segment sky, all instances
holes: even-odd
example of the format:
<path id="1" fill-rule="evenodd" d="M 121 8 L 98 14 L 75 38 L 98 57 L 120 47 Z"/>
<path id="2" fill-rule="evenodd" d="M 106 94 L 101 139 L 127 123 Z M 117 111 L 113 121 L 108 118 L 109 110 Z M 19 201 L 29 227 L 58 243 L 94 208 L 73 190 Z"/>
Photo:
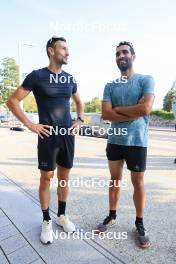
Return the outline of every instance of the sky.
<path id="1" fill-rule="evenodd" d="M 18 51 L 18 44 L 20 40 L 23 43 L 21 50 L 21 64 L 22 72 L 28 73 L 35 69 L 48 66 L 48 59 L 46 53 L 46 42 L 52 35 L 62 36 L 67 39 L 70 54 L 68 64 L 64 66 L 64 70 L 72 74 L 76 79 L 78 84 L 78 88 L 83 101 L 88 101 L 97 96 L 102 99 L 103 90 L 106 83 L 119 77 L 120 73 L 115 62 L 115 49 L 117 44 L 122 40 L 126 40 L 132 42 L 136 53 L 136 59 L 134 65 L 135 72 L 143 74 L 149 74 L 153 76 L 155 80 L 155 99 L 154 108 L 162 108 L 163 98 L 176 78 L 176 57 L 175 53 L 176 41 L 176 4 L 175 0 L 162 0 L 150 1 L 136 0 L 130 1 L 108 0 L 85 1 L 75 0 L 66 1 L 55 0 L 51 1 L 39 0 L 24 1 L 20 0 L 10 0 L 8 1 L 1 1 L 0 30 L 1 35 L 0 48 L 0 57 L 1 61 L 5 57 L 14 57 L 19 64 Z M 28 46 L 23 44 L 33 44 L 33 46 Z"/>

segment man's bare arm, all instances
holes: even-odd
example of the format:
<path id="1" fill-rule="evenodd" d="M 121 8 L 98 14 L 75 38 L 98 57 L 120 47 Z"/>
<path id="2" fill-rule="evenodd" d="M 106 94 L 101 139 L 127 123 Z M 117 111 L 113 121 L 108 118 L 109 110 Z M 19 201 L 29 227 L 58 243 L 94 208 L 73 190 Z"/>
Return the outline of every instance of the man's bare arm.
<path id="1" fill-rule="evenodd" d="M 153 94 L 149 94 L 144 96 L 143 96 L 139 102 L 139 103 L 133 106 L 121 107 L 116 107 L 112 109 L 116 112 L 116 113 L 125 115 L 127 117 L 133 118 L 137 118 L 143 116 L 148 115 L 151 111 L 153 104 L 154 100 L 154 96 Z"/>
<path id="2" fill-rule="evenodd" d="M 73 94 L 72 97 L 73 100 L 76 106 L 77 117 L 83 118 L 83 112 L 84 110 L 82 101 L 78 92 L 77 92 Z M 80 127 L 82 122 L 80 121 L 82 120 L 78 119 L 72 124 L 71 129 L 75 130 L 74 131 L 74 135 L 78 134 L 79 130 Z"/>
<path id="3" fill-rule="evenodd" d="M 27 127 L 33 132 L 37 133 L 41 138 L 43 138 L 42 134 L 46 136 L 49 136 L 49 131 L 46 129 L 44 128 L 48 128 L 51 127 L 47 125 L 37 124 L 32 123 L 25 115 L 21 109 L 20 106 L 20 101 L 21 101 L 31 92 L 21 87 L 23 86 L 19 86 L 15 91 L 9 98 L 7 102 L 7 105 L 10 111 Z"/>
<path id="4" fill-rule="evenodd" d="M 15 91 L 9 98 L 7 102 L 7 105 L 9 109 L 24 125 L 28 127 L 30 125 L 31 121 L 25 116 L 20 107 L 20 101 L 21 101 L 31 92 L 25 89 L 21 86 L 15 90 Z"/>
<path id="5" fill-rule="evenodd" d="M 126 116 L 126 115 L 118 113 L 116 113 L 112 107 L 112 103 L 110 102 L 104 102 L 103 100 L 102 105 L 102 117 L 104 120 L 115 121 L 121 121 L 119 122 L 127 121 L 131 121 L 135 119 L 136 118 L 131 118 Z"/>
<path id="6" fill-rule="evenodd" d="M 83 116 L 83 112 L 84 110 L 82 101 L 78 92 L 77 92 L 73 94 L 72 97 L 73 100 L 76 106 L 76 110 L 77 114 L 78 117 L 82 117 Z"/>

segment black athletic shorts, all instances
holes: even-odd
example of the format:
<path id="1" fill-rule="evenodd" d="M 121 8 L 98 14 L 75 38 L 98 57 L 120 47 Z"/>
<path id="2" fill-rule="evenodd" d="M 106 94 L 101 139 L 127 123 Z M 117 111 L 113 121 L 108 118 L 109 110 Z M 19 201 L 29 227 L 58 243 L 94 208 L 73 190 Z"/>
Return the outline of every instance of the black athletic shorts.
<path id="1" fill-rule="evenodd" d="M 123 160 L 124 159 L 126 161 L 127 167 L 130 171 L 140 172 L 144 172 L 146 169 L 147 149 L 147 147 L 133 146 L 128 146 L 113 144 L 108 143 L 106 148 L 106 152 L 108 160 L 113 161 L 119 160 Z"/>
<path id="2" fill-rule="evenodd" d="M 38 168 L 41 170 L 47 171 L 51 171 L 55 170 L 56 166 L 59 165 L 66 168 L 70 169 L 73 165 L 74 153 L 74 148 L 75 136 L 70 135 L 66 134 L 67 135 L 63 135 L 57 134 L 59 135 L 51 135 L 48 137 L 45 136 L 42 140 L 39 136 L 38 139 Z"/>

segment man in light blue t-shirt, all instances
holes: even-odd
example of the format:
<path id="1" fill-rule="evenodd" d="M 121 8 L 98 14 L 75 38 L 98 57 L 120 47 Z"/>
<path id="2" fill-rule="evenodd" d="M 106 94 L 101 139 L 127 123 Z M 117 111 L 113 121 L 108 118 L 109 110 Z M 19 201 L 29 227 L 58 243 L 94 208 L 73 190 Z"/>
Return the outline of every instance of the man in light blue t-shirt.
<path id="1" fill-rule="evenodd" d="M 143 218 L 145 203 L 144 174 L 146 166 L 148 131 L 149 116 L 154 100 L 154 81 L 152 76 L 139 74 L 135 73 L 133 69 L 133 63 L 135 59 L 135 54 L 133 46 L 130 42 L 123 41 L 118 44 L 116 50 L 116 63 L 121 72 L 121 77 L 113 82 L 105 84 L 102 106 L 102 115 L 103 119 L 111 121 L 111 132 L 108 136 L 108 142 L 106 150 L 111 178 L 111 184 L 109 188 L 109 201 L 110 207 L 109 216 L 106 217 L 102 223 L 98 225 L 98 230 L 101 232 L 106 231 L 108 227 L 116 223 L 116 208 L 120 195 L 120 190 L 119 183 L 122 179 L 122 174 L 124 162 L 126 162 L 128 168 L 131 172 L 131 178 L 134 189 L 133 199 L 136 210 L 136 219 L 135 223 L 139 241 L 141 247 L 146 248 L 150 246 L 150 242 L 145 230 L 143 223 Z"/>

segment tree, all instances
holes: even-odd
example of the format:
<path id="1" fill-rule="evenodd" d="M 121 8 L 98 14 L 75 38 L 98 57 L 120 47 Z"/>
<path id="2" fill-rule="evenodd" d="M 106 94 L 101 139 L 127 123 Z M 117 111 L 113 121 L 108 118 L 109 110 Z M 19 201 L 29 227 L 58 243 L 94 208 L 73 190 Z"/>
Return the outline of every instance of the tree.
<path id="1" fill-rule="evenodd" d="M 19 69 L 17 64 L 16 63 L 15 59 L 10 57 L 3 58 L 0 70 L 0 91 L 1 95 L 0 100 L 0 105 L 5 105 L 6 102 L 8 98 L 13 91 L 19 84 Z"/>
<path id="2" fill-rule="evenodd" d="M 90 112 L 100 112 L 101 110 L 101 102 L 99 98 L 98 97 L 94 97 L 91 101 L 85 102 L 84 107 L 85 105 L 85 112 L 89 113 Z"/>
<path id="3" fill-rule="evenodd" d="M 70 108 L 71 110 L 71 112 L 75 112 L 76 110 L 75 104 L 72 100 Z"/>
<path id="4" fill-rule="evenodd" d="M 100 112 L 101 110 L 101 101 L 98 97 L 94 97 L 91 101 L 88 101 L 84 103 L 84 111 L 85 113 L 89 113 Z M 76 111 L 75 105 L 72 101 L 71 106 L 71 111 L 74 112 Z"/>
<path id="5" fill-rule="evenodd" d="M 176 80 L 175 80 L 170 90 L 168 91 L 163 100 L 163 110 L 170 112 L 172 108 L 172 104 L 176 99 Z"/>
<path id="6" fill-rule="evenodd" d="M 24 110 L 27 112 L 37 112 L 37 107 L 35 99 L 33 95 L 31 95 L 27 96 L 24 100 Z"/>

